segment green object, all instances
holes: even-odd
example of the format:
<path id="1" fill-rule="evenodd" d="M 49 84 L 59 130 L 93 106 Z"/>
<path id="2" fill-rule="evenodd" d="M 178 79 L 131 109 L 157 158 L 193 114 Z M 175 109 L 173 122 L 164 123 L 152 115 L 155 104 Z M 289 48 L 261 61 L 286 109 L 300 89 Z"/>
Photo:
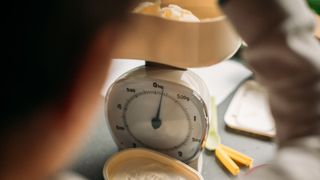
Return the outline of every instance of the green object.
<path id="1" fill-rule="evenodd" d="M 217 146 L 221 143 L 221 141 L 220 137 L 218 133 L 218 124 L 217 107 L 214 96 L 213 98 L 212 96 L 211 101 L 211 111 L 212 109 L 211 119 L 209 123 L 209 130 L 207 139 L 205 145 L 206 149 L 211 151 L 215 150 Z"/>
<path id="2" fill-rule="evenodd" d="M 320 0 L 309 0 L 307 1 L 309 5 L 311 8 L 312 9 L 318 14 L 320 15 Z"/>

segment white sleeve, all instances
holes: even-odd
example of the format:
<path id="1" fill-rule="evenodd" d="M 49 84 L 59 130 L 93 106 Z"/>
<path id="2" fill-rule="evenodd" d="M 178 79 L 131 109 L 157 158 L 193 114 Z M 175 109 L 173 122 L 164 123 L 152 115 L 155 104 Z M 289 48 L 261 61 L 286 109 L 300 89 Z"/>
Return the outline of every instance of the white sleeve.
<path id="1" fill-rule="evenodd" d="M 313 15 L 307 6 L 304 0 L 229 0 L 222 7 L 224 11 L 248 46 L 244 53 L 244 57 L 254 72 L 258 80 L 267 88 L 269 95 L 269 100 L 272 113 L 276 122 L 277 134 L 277 141 L 279 145 L 279 151 L 271 166 L 260 171 L 259 179 L 303 179 L 320 179 L 320 47 L 319 43 L 313 35 L 315 20 Z"/>

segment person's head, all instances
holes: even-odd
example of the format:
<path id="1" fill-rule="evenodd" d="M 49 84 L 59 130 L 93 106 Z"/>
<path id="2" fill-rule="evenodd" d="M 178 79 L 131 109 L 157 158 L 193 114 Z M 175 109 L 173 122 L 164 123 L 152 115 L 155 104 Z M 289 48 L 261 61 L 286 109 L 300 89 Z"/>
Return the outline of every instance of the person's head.
<path id="1" fill-rule="evenodd" d="M 1 95 L 0 138 L 1 142 L 0 159 L 1 164 L 0 171 L 0 179 L 43 179 L 55 172 L 63 165 L 74 150 L 89 123 L 91 114 L 94 108 L 110 62 L 109 56 L 117 36 L 120 26 L 132 0 L 59 0 L 43 1 L 32 0 L 28 1 L 7 1 L 2 7 L 2 33 L 1 68 L 0 72 L 1 78 Z"/>

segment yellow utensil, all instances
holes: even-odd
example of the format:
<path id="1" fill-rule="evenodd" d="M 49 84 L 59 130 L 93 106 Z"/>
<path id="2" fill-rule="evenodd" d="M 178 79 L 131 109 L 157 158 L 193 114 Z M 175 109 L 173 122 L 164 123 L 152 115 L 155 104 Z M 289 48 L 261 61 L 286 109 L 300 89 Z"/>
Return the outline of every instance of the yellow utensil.
<path id="1" fill-rule="evenodd" d="M 215 154 L 216 156 L 219 160 L 226 168 L 231 174 L 235 176 L 240 172 L 240 168 L 239 167 L 228 155 L 222 148 L 221 146 L 218 146 L 215 151 Z"/>
<path id="2" fill-rule="evenodd" d="M 237 162 L 242 164 L 250 168 L 251 168 L 253 163 L 253 159 L 252 158 L 241 153 L 231 148 L 221 144 L 218 146 L 221 147 L 224 152 L 232 159 Z"/>

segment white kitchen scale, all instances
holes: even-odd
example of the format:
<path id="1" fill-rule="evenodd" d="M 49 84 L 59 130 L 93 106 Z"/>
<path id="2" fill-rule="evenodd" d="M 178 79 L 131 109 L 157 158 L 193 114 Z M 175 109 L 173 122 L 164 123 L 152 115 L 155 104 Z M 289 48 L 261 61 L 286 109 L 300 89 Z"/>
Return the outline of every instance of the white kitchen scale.
<path id="1" fill-rule="evenodd" d="M 199 18 L 205 20 L 198 22 L 189 22 L 135 13 L 131 18 L 131 23 L 120 38 L 119 43 L 113 53 L 113 58 L 124 59 L 148 59 L 154 63 L 147 62 L 146 65 L 135 68 L 123 74 L 111 85 L 106 94 L 105 111 L 107 123 L 113 138 L 120 150 L 124 150 L 108 159 L 103 170 L 105 178 L 114 179 L 112 174 L 123 173 L 130 171 L 134 177 L 142 168 L 147 166 L 138 165 L 138 162 L 151 162 L 147 169 L 155 166 L 154 161 L 169 167 L 176 172 L 185 170 L 187 179 L 203 179 L 200 174 L 202 165 L 201 154 L 204 147 L 209 128 L 209 122 L 211 115 L 211 100 L 207 86 L 201 78 L 190 70 L 175 67 L 199 67 L 210 66 L 230 57 L 240 48 L 241 40 L 235 32 L 217 6 L 216 2 L 208 0 L 191 1 L 162 0 L 160 6 L 164 7 L 173 4 L 186 8 Z M 161 173 L 160 168 L 155 168 L 151 175 Z M 155 153 L 150 153 L 139 149 L 145 148 Z M 132 165 L 127 169 L 123 168 L 128 164 Z M 142 176 L 146 175 L 147 171 L 142 171 Z M 161 156 L 156 157 L 159 151 Z M 132 168 L 138 171 L 132 172 Z M 138 156 L 143 159 L 137 160 Z M 161 65 L 166 64 L 171 66 Z"/>
<path id="2" fill-rule="evenodd" d="M 113 138 L 120 150 L 141 147 L 154 150 L 168 155 L 185 163 L 197 170 L 201 170 L 202 163 L 199 157 L 203 148 L 209 127 L 210 111 L 210 101 L 209 92 L 203 80 L 194 73 L 188 70 L 147 62 L 146 65 L 138 67 L 123 74 L 113 83 L 106 94 L 105 111 L 107 122 Z"/>

